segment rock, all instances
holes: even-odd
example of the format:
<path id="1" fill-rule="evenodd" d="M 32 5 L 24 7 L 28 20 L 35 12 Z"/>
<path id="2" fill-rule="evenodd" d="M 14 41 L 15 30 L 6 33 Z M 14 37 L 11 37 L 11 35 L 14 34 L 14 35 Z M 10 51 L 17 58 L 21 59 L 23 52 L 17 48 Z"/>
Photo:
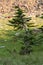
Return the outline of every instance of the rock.
<path id="1" fill-rule="evenodd" d="M 25 12 L 26 10 L 26 15 L 27 13 L 29 17 L 30 14 L 34 15 L 32 14 L 33 12 L 35 16 L 37 13 L 36 13 L 37 11 L 39 15 L 40 14 L 43 13 L 43 0 L 0 0 L 0 13 L 4 14 L 7 13 L 13 12 L 14 9 L 12 8 L 16 5 L 19 5 Z"/>
<path id="2" fill-rule="evenodd" d="M 5 48 L 5 46 L 0 46 L 0 48 Z"/>

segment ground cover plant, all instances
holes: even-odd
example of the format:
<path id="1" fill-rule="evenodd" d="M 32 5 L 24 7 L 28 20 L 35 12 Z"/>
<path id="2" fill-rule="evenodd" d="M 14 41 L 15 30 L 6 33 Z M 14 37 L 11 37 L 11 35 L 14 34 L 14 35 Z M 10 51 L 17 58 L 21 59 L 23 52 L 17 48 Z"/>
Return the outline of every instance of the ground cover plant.
<path id="1" fill-rule="evenodd" d="M 14 42 L 13 38 L 16 33 L 16 32 L 12 30 L 7 30 L 9 31 L 5 30 L 0 30 L 0 64 L 3 65 L 39 65 L 43 64 L 43 33 L 41 32 L 36 33 L 34 34 L 35 38 L 35 39 L 34 43 L 37 44 L 32 47 L 33 51 L 33 52 L 28 55 L 20 55 L 19 52 L 22 46 L 22 43 L 20 38 L 16 39 L 18 40 Z M 21 34 L 23 31 L 20 31 Z M 4 32 L 4 36 L 3 34 Z M 35 37 L 35 35 L 36 35 L 36 36 Z M 3 46 L 5 47 L 2 47 Z M 16 51 L 15 52 L 15 50 L 16 50 Z"/>

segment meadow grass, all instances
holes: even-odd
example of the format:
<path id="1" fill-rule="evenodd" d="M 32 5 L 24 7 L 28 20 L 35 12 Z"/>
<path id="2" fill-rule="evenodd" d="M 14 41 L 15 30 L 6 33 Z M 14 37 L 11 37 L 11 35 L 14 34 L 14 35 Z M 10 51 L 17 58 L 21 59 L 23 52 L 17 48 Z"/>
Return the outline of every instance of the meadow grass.
<path id="1" fill-rule="evenodd" d="M 19 52 L 22 45 L 21 42 L 21 40 L 19 39 L 16 41 L 14 41 L 14 36 L 16 32 L 12 30 L 0 30 L 0 47 L 3 46 L 5 46 L 5 48 L 0 48 L 0 65 L 43 65 L 43 39 L 42 41 L 43 37 L 41 40 L 39 45 L 37 45 L 33 46 L 33 52 L 29 55 L 19 55 L 18 52 Z M 36 39 L 39 37 L 40 33 L 38 33 L 36 37 Z M 14 50 L 15 48 L 17 52 L 15 54 Z M 43 33 L 41 34 L 42 36 L 43 34 Z M 10 52 L 8 50 L 9 48 Z"/>

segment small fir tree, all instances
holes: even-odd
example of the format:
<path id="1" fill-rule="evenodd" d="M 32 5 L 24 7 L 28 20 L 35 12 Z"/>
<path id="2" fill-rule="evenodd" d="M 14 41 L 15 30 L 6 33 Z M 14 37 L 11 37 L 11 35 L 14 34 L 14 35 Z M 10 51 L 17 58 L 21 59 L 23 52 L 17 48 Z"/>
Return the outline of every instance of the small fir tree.
<path id="1" fill-rule="evenodd" d="M 19 6 L 15 6 L 15 14 L 13 15 L 15 15 L 12 20 L 9 21 L 10 24 L 8 24 L 14 27 L 14 30 L 16 26 L 18 30 L 19 29 L 24 29 L 25 31 L 25 35 L 23 41 L 24 42 L 23 45 L 25 46 L 21 47 L 20 55 L 21 54 L 26 54 L 31 52 L 31 44 L 33 44 L 32 39 L 30 42 L 30 40 L 32 37 L 32 35 L 30 39 L 28 34 L 30 33 L 28 29 L 27 22 L 28 22 L 32 19 L 31 18 L 30 16 L 29 18 L 25 16 L 23 11 L 22 10 Z M 30 26 L 30 23 L 29 24 Z M 32 25 L 32 24 L 31 23 L 31 25 Z"/>
<path id="2" fill-rule="evenodd" d="M 15 6 L 15 13 L 13 19 L 9 21 L 10 24 L 9 25 L 14 27 L 14 30 L 16 26 L 17 28 L 18 29 L 25 29 L 23 30 L 27 31 L 27 22 L 31 20 L 31 17 L 27 18 L 26 17 L 23 11 L 19 6 Z"/>

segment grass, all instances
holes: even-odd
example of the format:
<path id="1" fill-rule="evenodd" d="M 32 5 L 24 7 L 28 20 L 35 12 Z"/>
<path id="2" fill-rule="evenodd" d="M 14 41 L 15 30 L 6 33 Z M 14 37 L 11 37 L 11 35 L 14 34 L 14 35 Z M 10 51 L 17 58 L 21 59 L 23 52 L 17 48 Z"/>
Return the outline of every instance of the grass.
<path id="1" fill-rule="evenodd" d="M 10 30 L 8 29 L 12 30 L 13 28 L 10 26 L 8 26 L 8 19 L 6 18 L 7 19 L 2 18 L 4 19 L 0 19 L 0 30 Z"/>
<path id="2" fill-rule="evenodd" d="M 43 19 L 42 19 L 38 17 L 32 17 L 32 20 L 29 22 L 33 22 L 35 26 L 35 27 L 39 28 L 39 27 L 43 26 Z"/>
<path id="3" fill-rule="evenodd" d="M 40 43 L 38 46 L 33 46 L 33 52 L 29 55 L 19 55 L 18 53 L 22 45 L 21 42 L 21 40 L 19 38 L 18 40 L 14 42 L 14 36 L 16 32 L 12 30 L 0 30 L 0 47 L 3 46 L 5 46 L 5 48 L 0 48 L 0 65 L 43 65 L 43 39 L 42 41 L 43 38 L 41 38 Z M 36 40 L 39 39 L 38 37 L 43 35 L 43 33 L 41 34 L 42 33 L 37 33 L 36 38 Z M 16 49 L 16 53 L 15 54 L 14 49 Z M 12 52 L 10 52 L 6 49 L 8 49 Z"/>

